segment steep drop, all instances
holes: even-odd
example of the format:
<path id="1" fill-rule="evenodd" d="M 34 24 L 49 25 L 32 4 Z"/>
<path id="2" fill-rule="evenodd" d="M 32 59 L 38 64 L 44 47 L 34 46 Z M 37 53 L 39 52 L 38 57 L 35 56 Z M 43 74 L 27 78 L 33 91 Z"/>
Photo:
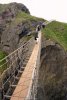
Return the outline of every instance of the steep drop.
<path id="1" fill-rule="evenodd" d="M 45 47 L 42 48 L 41 53 L 41 65 L 39 71 L 39 76 L 38 91 L 37 96 L 38 100 L 67 100 L 67 54 L 62 47 L 58 44 L 54 43 L 55 44 L 50 44 L 50 41 L 48 46 L 48 44 L 47 45 L 45 44 L 45 46 Z M 46 44 L 48 40 L 46 40 L 46 42 L 45 42 Z"/>

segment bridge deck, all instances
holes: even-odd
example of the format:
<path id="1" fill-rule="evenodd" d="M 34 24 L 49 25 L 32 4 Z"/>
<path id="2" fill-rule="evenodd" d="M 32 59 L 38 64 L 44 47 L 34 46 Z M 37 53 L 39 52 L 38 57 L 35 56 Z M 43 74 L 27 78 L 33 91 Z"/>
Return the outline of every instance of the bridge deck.
<path id="1" fill-rule="evenodd" d="M 29 60 L 22 75 L 21 76 L 21 77 L 17 85 L 11 98 L 11 100 L 25 100 L 25 99 L 27 96 L 29 89 L 31 83 L 32 85 L 32 79 L 33 75 L 32 77 L 33 70 L 35 67 L 36 62 L 37 58 L 38 52 L 40 45 L 41 39 L 40 41 L 41 37 L 41 33 L 39 33 L 39 40 L 37 44 L 35 44 L 33 51 Z"/>

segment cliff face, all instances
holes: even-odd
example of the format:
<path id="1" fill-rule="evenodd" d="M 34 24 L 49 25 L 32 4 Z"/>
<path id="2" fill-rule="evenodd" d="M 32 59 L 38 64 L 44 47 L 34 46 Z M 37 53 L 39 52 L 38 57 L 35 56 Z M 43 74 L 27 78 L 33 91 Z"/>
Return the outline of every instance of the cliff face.
<path id="1" fill-rule="evenodd" d="M 27 32 L 34 30 L 36 26 L 39 22 L 40 21 L 42 21 L 42 19 L 39 19 L 35 17 L 31 16 L 29 11 L 23 4 L 17 3 L 12 3 L 8 4 L 0 4 L 0 50 L 2 50 L 8 53 L 12 52 L 13 51 L 18 48 L 18 47 L 20 43 L 21 45 L 20 40 L 24 41 L 21 43 L 24 44 L 22 43 L 27 40 L 23 39 L 21 38 L 27 34 L 29 33 Z"/>
<path id="2" fill-rule="evenodd" d="M 61 46 L 53 41 L 49 40 L 46 40 L 46 39 L 41 43 L 44 43 L 43 47 L 42 45 L 41 58 L 41 65 L 39 71 L 39 78 L 38 91 L 38 95 L 37 93 L 38 100 L 67 100 L 67 52 L 65 51 L 64 50 Z"/>
<path id="3" fill-rule="evenodd" d="M 46 26 L 46 27 L 43 31 L 43 36 L 44 34 L 42 41 L 43 39 L 42 44 L 41 59 L 41 65 L 39 71 L 39 77 L 38 92 L 38 100 L 67 100 L 67 24 L 55 21 L 52 22 Z"/>

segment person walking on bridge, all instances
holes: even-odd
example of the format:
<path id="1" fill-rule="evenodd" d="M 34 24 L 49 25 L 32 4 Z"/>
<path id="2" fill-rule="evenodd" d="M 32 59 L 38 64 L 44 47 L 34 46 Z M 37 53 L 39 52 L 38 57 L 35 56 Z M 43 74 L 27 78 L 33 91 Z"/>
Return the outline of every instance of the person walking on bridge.
<path id="1" fill-rule="evenodd" d="M 42 24 L 42 28 L 45 28 L 46 24 L 44 21 Z"/>
<path id="2" fill-rule="evenodd" d="M 35 35 L 35 40 L 37 41 L 36 44 L 38 41 L 38 34 L 41 29 L 40 25 L 37 25 Z"/>

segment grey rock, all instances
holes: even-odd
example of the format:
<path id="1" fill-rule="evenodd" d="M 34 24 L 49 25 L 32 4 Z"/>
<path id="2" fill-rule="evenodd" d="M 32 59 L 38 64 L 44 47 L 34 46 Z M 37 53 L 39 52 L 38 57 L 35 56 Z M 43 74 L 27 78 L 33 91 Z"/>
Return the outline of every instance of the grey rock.
<path id="1" fill-rule="evenodd" d="M 41 59 L 41 65 L 39 69 L 39 80 L 38 85 L 39 87 L 37 95 L 38 94 L 40 94 L 36 96 L 38 96 L 38 100 L 67 100 L 67 52 L 61 47 L 63 46 L 61 46 L 57 43 L 55 41 L 43 39 L 42 44 Z"/>

